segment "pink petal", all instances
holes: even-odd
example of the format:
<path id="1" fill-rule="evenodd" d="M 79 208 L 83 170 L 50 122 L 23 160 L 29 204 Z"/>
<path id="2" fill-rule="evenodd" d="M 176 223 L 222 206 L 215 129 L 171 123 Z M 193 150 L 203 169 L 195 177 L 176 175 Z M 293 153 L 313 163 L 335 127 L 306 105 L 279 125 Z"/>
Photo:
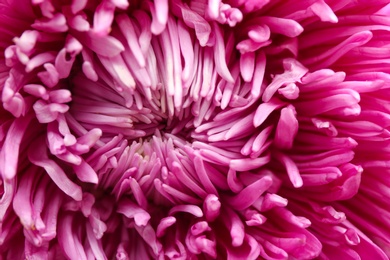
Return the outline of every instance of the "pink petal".
<path id="1" fill-rule="evenodd" d="M 272 179 L 266 176 L 262 178 L 250 185 L 246 187 L 236 195 L 234 196 L 229 196 L 226 201 L 230 206 L 238 210 L 242 210 L 247 208 L 253 204 L 271 185 L 272 183 Z"/>
<path id="2" fill-rule="evenodd" d="M 122 199 L 118 206 L 118 212 L 123 214 L 128 218 L 134 218 L 134 220 L 137 226 L 146 226 L 149 221 L 151 217 L 149 213 L 141 208 L 131 201 L 127 199 Z"/>
<path id="3" fill-rule="evenodd" d="M 47 154 L 45 142 L 41 139 L 37 139 L 28 151 L 28 157 L 32 163 L 45 169 L 47 173 L 56 185 L 66 194 L 71 197 L 77 201 L 81 201 L 82 197 L 82 192 L 80 187 L 71 181 L 62 169 L 54 161 L 49 159 Z"/>
<path id="4" fill-rule="evenodd" d="M 3 144 L 2 148 L 0 152 L 0 171 L 3 178 L 8 180 L 14 178 L 17 172 L 17 168 L 19 157 L 19 151 L 22 139 L 32 119 L 31 113 L 30 115 L 16 119 L 11 125 L 6 138 Z"/>

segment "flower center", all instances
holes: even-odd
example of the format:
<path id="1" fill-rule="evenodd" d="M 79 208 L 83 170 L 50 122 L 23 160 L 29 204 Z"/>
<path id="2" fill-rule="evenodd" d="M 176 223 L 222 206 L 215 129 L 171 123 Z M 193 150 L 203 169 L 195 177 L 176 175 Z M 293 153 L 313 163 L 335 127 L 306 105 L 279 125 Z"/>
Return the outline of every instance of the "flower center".
<path id="1" fill-rule="evenodd" d="M 188 141 L 192 140 L 191 133 L 194 129 L 193 121 L 194 117 L 191 112 L 191 107 L 177 109 L 171 106 L 169 99 L 173 97 L 167 96 L 161 84 L 153 92 L 153 98 L 149 98 L 139 91 L 135 91 L 128 97 L 126 91 L 132 91 L 120 87 L 116 87 L 114 82 L 100 80 L 95 83 L 80 73 L 74 77 L 72 84 L 72 101 L 70 105 L 70 113 L 85 129 L 90 130 L 97 128 L 101 129 L 104 134 L 102 138 L 111 138 L 121 133 L 127 140 L 136 140 L 140 138 L 147 140 L 158 132 L 176 135 L 182 139 Z"/>

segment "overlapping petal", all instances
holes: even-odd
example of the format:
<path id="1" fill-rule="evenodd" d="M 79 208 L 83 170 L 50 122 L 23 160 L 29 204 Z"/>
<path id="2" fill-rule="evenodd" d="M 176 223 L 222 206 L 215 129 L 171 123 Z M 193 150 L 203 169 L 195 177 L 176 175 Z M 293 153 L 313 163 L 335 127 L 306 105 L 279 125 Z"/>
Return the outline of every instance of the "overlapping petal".
<path id="1" fill-rule="evenodd" d="M 0 132 L 0 165 L 1 184 L 0 215 L 0 256 L 6 259 L 225 259 L 388 259 L 390 255 L 389 164 L 389 40 L 388 1 L 252 1 L 108 0 L 98 1 L 25 0 L 0 2 L 0 81 L 1 85 Z"/>

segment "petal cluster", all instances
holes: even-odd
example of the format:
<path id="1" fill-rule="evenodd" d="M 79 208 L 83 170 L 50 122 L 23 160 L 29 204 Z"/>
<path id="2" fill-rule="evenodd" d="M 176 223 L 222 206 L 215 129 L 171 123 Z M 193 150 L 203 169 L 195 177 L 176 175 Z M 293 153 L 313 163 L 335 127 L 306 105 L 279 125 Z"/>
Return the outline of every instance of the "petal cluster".
<path id="1" fill-rule="evenodd" d="M 362 259 L 389 259 L 390 255 L 390 148 L 390 115 L 389 100 L 390 78 L 389 47 L 390 40 L 389 1 L 312 0 L 308 1 L 178 0 L 73 0 L 2 0 L 0 4 L 0 91 L 0 258 L 9 259 Z"/>

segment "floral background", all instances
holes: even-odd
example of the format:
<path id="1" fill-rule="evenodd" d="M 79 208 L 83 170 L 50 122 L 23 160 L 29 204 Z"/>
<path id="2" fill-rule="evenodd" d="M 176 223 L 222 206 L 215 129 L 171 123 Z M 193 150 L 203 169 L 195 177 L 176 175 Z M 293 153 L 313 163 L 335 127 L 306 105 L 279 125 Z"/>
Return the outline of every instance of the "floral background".
<path id="1" fill-rule="evenodd" d="M 2 105 L 0 109 L 0 259 L 357 259 L 390 259 L 390 1 L 348 0 L 225 0 L 101 0 L 0 0 L 0 85 Z"/>

